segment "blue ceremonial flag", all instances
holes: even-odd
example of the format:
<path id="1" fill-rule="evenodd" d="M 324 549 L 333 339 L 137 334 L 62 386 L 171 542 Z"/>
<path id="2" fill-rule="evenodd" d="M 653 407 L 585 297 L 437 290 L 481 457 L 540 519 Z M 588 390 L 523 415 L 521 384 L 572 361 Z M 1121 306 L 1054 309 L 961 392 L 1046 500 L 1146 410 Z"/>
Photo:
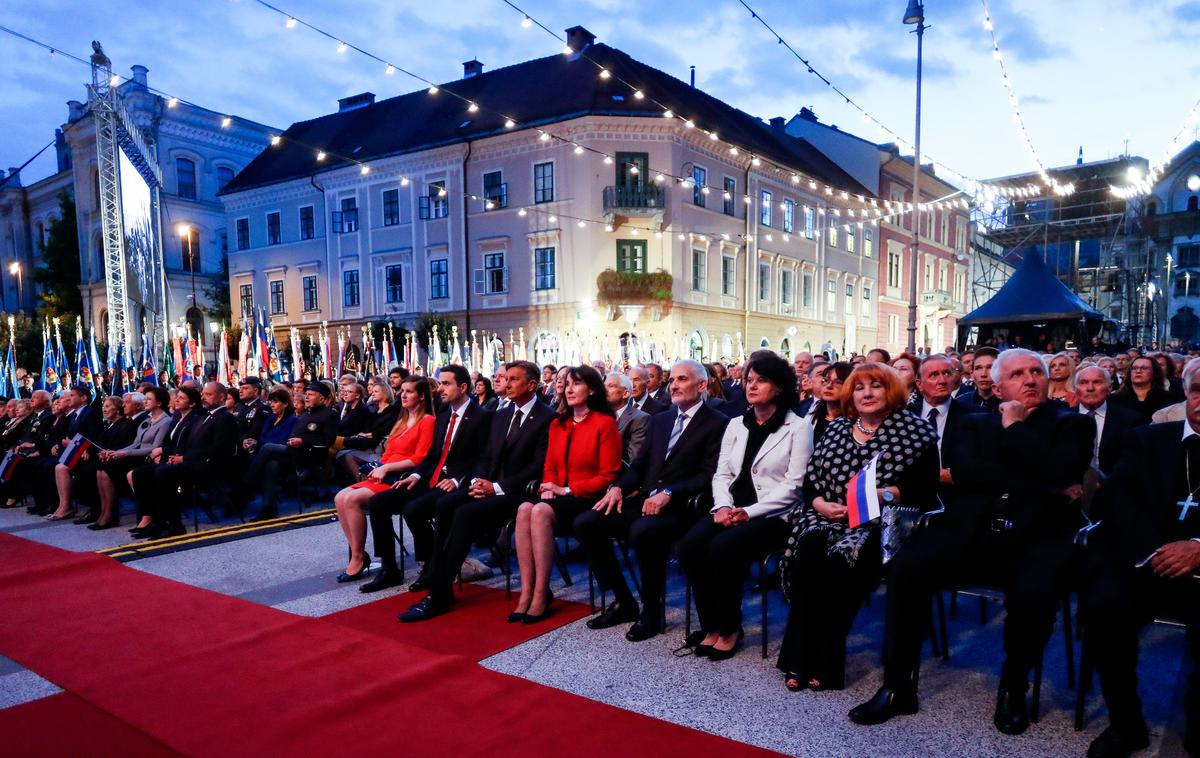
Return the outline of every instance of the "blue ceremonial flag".
<path id="1" fill-rule="evenodd" d="M 94 374 L 101 371 L 102 364 L 99 358 L 99 353 L 96 345 L 94 327 L 89 334 L 90 343 L 89 346 L 90 366 Z M 97 384 L 99 384 L 99 376 L 93 376 Z"/>
<path id="2" fill-rule="evenodd" d="M 42 369 L 37 388 L 54 393 L 59 386 L 59 380 L 57 356 L 51 341 L 50 333 L 47 327 L 44 331 L 43 361 Z"/>
<path id="3" fill-rule="evenodd" d="M 111 395 L 119 397 L 124 394 L 126 378 L 125 351 L 121 345 L 109 345 L 109 356 L 112 361 L 115 357 L 115 364 L 112 377 Z"/>
<path id="4" fill-rule="evenodd" d="M 72 384 L 72 371 L 70 363 L 61 339 L 61 335 L 56 328 L 55 340 L 57 344 L 57 350 L 58 372 L 61 380 L 61 384 L 56 394 L 60 394 L 64 390 Z"/>
<path id="5" fill-rule="evenodd" d="M 142 342 L 141 369 L 141 381 L 158 386 L 158 373 L 152 348 L 151 349 L 149 338 L 143 333 Z"/>

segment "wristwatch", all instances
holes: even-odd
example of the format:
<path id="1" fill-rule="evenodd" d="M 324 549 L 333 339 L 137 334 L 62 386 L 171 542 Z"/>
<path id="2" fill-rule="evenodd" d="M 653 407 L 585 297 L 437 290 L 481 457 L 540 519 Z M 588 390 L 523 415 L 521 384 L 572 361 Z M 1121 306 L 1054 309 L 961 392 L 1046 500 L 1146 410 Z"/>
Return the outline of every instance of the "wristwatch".
<path id="1" fill-rule="evenodd" d="M 889 490 L 881 490 L 880 498 L 884 505 L 892 505 L 895 501 L 895 497 L 893 493 Z"/>

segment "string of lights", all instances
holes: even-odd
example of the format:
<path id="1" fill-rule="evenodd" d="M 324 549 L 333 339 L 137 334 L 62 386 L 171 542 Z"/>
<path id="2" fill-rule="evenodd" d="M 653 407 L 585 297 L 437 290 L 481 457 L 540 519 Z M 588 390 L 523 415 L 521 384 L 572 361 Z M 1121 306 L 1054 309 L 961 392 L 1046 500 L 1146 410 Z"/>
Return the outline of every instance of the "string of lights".
<path id="1" fill-rule="evenodd" d="M 831 207 L 827 215 L 824 207 L 815 207 L 816 215 L 826 217 L 827 223 L 822 225 L 827 228 L 838 227 L 848 231 L 856 225 L 862 227 L 867 224 L 877 224 L 882 221 L 901 217 L 912 210 L 911 204 L 886 200 L 877 203 L 874 199 L 866 199 L 872 207 L 859 209 Z M 339 155 L 332 151 L 267 131 L 265 135 L 272 147 L 278 147 L 286 142 L 313 151 L 317 164 L 325 162 L 333 158 L 350 165 L 358 165 L 361 174 L 367 174 L 371 171 L 367 163 L 353 157 Z M 553 213 L 534 206 L 523 206 L 518 208 L 519 215 L 524 216 L 532 212 L 547 217 L 548 223 L 555 224 L 561 219 L 571 221 L 582 227 L 592 224 L 604 227 L 608 231 L 613 231 L 612 225 L 607 220 Z M 233 117 L 203 106 L 165 90 L 147 86 L 145 89 L 163 98 L 171 109 L 183 104 L 219 116 L 222 128 L 229 128 L 232 124 Z M 91 67 L 90 61 L 12 29 L 0 25 L 0 31 L 20 39 L 84 66 Z M 721 238 L 729 240 L 732 235 L 708 230 L 675 231 L 682 240 L 692 236 L 702 240 Z M 417 186 L 424 186 L 430 196 L 442 199 L 448 198 L 449 194 L 444 185 L 416 180 Z M 483 202 L 485 211 L 494 209 L 494 202 L 489 198 L 464 191 L 459 195 L 466 199 Z M 949 195 L 934 202 L 940 204 L 959 203 L 966 204 L 964 199 Z M 114 87 L 132 80 L 114 73 L 110 85 Z M 410 177 L 402 175 L 399 180 L 402 187 L 415 182 Z M 611 156 L 601 151 L 593 151 L 607 158 L 606 163 L 612 163 Z M 768 242 L 773 241 L 773 234 L 768 232 L 761 236 Z M 847 218 L 862 220 L 840 221 L 844 210 Z M 782 235 L 784 241 L 789 241 L 791 235 L 785 231 Z M 834 194 L 834 188 L 825 186 L 826 194 Z M 578 143 L 570 142 L 576 147 L 575 153 L 581 153 Z M 654 236 L 661 238 L 665 232 L 657 231 Z M 847 199 L 850 195 L 843 191 L 842 198 Z M 748 235 L 733 235 L 746 240 Z M 327 37 L 338 39 L 328 33 L 322 32 Z M 291 28 L 301 23 L 297 18 Z M 635 227 L 632 231 L 635 237 L 639 232 Z M 745 200 L 749 205 L 751 198 L 745 195 Z M 283 13 L 279 9 L 271 7 L 276 13 Z M 820 229 L 815 232 L 819 240 Z M 816 189 L 815 180 L 811 188 Z"/>
<path id="2" fill-rule="evenodd" d="M 980 0 L 984 15 L 983 26 L 988 33 L 992 43 L 992 54 L 999 66 L 1001 73 L 1001 82 L 1005 89 L 1013 115 L 1013 119 L 1024 147 L 1035 165 L 1044 184 L 1056 194 L 1062 196 L 1071 195 L 1074 191 L 1074 185 L 1070 183 L 1059 183 L 1049 172 L 1033 144 L 1020 109 L 1020 104 L 1011 77 L 1009 76 L 987 0 Z"/>
<path id="3" fill-rule="evenodd" d="M 810 59 L 806 59 L 745 0 L 737 0 L 759 24 L 776 39 L 777 44 L 781 45 L 804 66 L 808 73 L 816 77 L 848 105 L 859 113 L 863 122 L 869 126 L 874 126 L 878 136 L 892 142 L 899 150 L 911 154 L 915 151 L 913 145 L 885 123 L 814 67 Z M 923 151 L 933 165 L 934 174 L 940 177 L 947 175 L 970 195 L 987 199 L 998 197 L 1032 197 L 1042 194 L 1037 184 L 1022 187 L 995 185 L 988 184 L 960 172 Z"/>
<path id="4" fill-rule="evenodd" d="M 1193 129 L 1200 118 L 1200 100 L 1197 100 L 1189 110 L 1182 125 L 1169 141 L 1157 160 L 1151 164 L 1147 173 L 1143 175 L 1136 171 L 1128 177 L 1130 183 L 1121 187 L 1113 186 L 1109 187 L 1113 195 L 1122 199 L 1130 199 L 1150 193 L 1166 169 L 1180 150 L 1190 129 Z"/>

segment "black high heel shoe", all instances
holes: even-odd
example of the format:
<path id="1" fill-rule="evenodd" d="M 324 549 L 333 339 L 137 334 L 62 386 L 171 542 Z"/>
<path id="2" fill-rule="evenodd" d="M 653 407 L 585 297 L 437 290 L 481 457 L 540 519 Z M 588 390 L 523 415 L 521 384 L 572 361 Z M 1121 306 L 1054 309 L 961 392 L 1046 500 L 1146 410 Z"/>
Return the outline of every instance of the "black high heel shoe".
<path id="1" fill-rule="evenodd" d="M 522 612 L 514 612 L 509 614 L 506 618 L 506 623 L 522 623 L 527 618 L 527 614 Z"/>
<path id="2" fill-rule="evenodd" d="M 88 530 L 97 531 L 111 529 L 119 526 L 119 518 L 113 518 L 110 522 L 104 523 L 97 520 L 96 522 L 92 523 L 87 526 Z"/>
<path id="3" fill-rule="evenodd" d="M 528 613 L 524 614 L 524 618 L 520 620 L 522 624 L 534 624 L 542 621 L 550 615 L 552 605 L 554 598 L 553 593 L 548 590 L 548 598 L 545 607 L 541 613 L 536 615 Z"/>
<path id="4" fill-rule="evenodd" d="M 744 638 L 744 630 L 739 628 L 735 641 L 732 647 L 726 650 L 717 649 L 715 646 L 708 652 L 707 656 L 711 662 L 722 661 L 733 657 L 741 648 Z"/>
<path id="5" fill-rule="evenodd" d="M 371 565 L 369 560 L 364 559 L 363 564 L 359 571 L 352 574 L 345 572 L 340 573 L 336 578 L 337 583 L 346 583 L 358 580 L 366 576 L 370 569 Z"/>

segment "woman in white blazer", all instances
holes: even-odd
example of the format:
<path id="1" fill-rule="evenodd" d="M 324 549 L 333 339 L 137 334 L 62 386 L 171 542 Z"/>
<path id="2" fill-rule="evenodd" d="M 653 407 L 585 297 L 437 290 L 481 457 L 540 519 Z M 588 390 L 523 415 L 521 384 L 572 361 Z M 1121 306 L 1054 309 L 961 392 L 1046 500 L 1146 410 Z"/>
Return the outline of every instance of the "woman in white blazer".
<path id="1" fill-rule="evenodd" d="M 724 434 L 713 484 L 713 506 L 709 517 L 700 520 L 680 542 L 678 551 L 682 565 L 692 585 L 703 639 L 694 649 L 694 654 L 721 661 L 733 656 L 740 647 L 744 636 L 741 607 L 744 583 L 752 563 L 766 553 L 784 548 L 790 529 L 787 516 L 798 503 L 812 445 L 812 425 L 789 410 L 798 400 L 795 374 L 786 360 L 772 353 L 761 352 L 751 357 L 745 369 L 746 414 L 731 419 Z"/>

